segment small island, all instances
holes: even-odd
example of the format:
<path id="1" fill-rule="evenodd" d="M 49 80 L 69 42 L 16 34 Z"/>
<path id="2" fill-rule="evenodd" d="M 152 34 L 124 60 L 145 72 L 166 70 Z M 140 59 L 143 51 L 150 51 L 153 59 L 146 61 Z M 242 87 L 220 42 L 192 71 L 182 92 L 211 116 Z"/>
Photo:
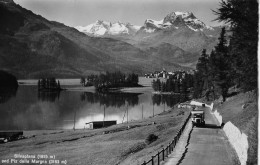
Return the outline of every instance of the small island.
<path id="1" fill-rule="evenodd" d="M 99 75 L 91 75 L 87 77 L 87 81 L 86 82 L 85 78 L 81 78 L 81 82 L 82 86 L 94 86 L 96 91 L 99 92 L 109 92 L 117 90 L 120 88 L 129 87 L 142 87 L 142 86 L 138 84 L 139 80 L 138 78 L 138 74 L 133 73 L 127 74 L 129 75 L 124 74 L 119 71 L 117 72 L 112 72 L 114 73 L 106 72 L 104 75 L 103 73 Z"/>
<path id="2" fill-rule="evenodd" d="M 59 79 L 57 82 L 55 78 L 43 78 L 39 80 L 38 81 L 38 91 L 60 91 L 63 89 L 60 86 L 60 84 Z"/>

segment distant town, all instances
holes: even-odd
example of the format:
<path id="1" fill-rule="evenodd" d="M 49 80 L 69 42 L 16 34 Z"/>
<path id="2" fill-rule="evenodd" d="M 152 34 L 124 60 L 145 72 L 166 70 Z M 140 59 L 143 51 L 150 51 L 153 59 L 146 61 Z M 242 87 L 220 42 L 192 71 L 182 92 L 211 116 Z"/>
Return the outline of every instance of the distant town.
<path id="1" fill-rule="evenodd" d="M 160 78 L 169 79 L 171 75 L 172 76 L 176 76 L 178 80 L 179 79 L 185 78 L 186 73 L 187 74 L 194 75 L 195 71 L 195 70 L 184 71 L 184 70 L 171 71 L 167 71 L 164 69 L 161 71 L 156 71 L 152 73 L 149 73 L 145 74 L 145 77 L 148 78 Z"/>

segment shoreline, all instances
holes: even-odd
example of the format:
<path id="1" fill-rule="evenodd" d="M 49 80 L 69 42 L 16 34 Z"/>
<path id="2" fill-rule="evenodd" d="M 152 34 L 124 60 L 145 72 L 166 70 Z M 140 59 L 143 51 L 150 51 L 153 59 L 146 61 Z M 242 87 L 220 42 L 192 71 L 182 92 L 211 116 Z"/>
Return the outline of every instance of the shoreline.
<path id="1" fill-rule="evenodd" d="M 148 93 L 146 92 L 152 93 L 153 90 L 151 86 L 147 86 L 141 85 L 137 87 L 124 87 L 114 88 L 108 91 L 108 93 L 124 92 L 127 93 Z M 63 90 L 61 91 L 67 91 L 84 92 L 92 92 L 92 93 L 96 92 L 95 88 L 94 86 L 84 87 L 79 85 L 81 84 L 64 84 L 66 85 L 61 85 L 63 86 L 62 88 Z M 37 86 L 37 80 L 32 80 L 36 82 L 32 82 L 31 80 L 20 80 L 18 81 L 19 85 L 26 86 Z"/>
<path id="2" fill-rule="evenodd" d="M 161 92 L 156 91 L 152 92 L 153 94 L 162 95 L 181 95 L 181 93 L 167 92 Z"/>
<path id="3" fill-rule="evenodd" d="M 144 120 L 151 119 L 151 120 L 159 116 L 164 115 L 165 115 L 165 113 L 179 109 L 180 110 L 185 109 L 189 109 L 187 108 L 178 108 L 178 102 L 175 106 L 169 109 L 164 111 L 164 112 L 159 113 L 153 116 L 150 116 L 144 119 L 132 120 L 127 122 L 119 123 L 115 125 L 114 126 L 120 126 L 129 124 L 132 125 L 130 124 L 135 124 L 139 123 Z M 47 129 L 39 130 L 41 129 L 36 129 L 34 130 L 0 130 L 1 131 L 7 131 L 5 132 L 12 131 L 22 131 L 27 133 L 30 132 L 37 132 L 45 134 L 46 133 L 50 133 L 52 134 L 54 132 L 60 131 L 64 132 L 69 131 L 74 131 L 73 129 Z M 108 128 L 110 127 L 103 127 L 105 128 L 95 129 L 84 128 L 80 129 L 75 129 L 75 131 L 89 131 L 104 129 Z M 113 126 L 109 126 L 112 127 L 113 127 Z"/>
<path id="4" fill-rule="evenodd" d="M 65 130 L 25 130 L 23 135 L 28 137 L 28 138 L 1 144 L 0 151 L 3 159 L 11 159 L 14 153 L 35 154 L 42 153 L 55 155 L 59 159 L 67 160 L 69 165 L 74 163 L 72 162 L 77 162 L 77 164 L 84 164 L 88 162 L 94 165 L 103 164 L 115 164 L 119 163 L 126 164 L 130 163 L 133 164 L 139 164 L 145 160 L 161 147 L 168 144 L 169 139 L 175 135 L 189 114 L 189 109 L 178 109 L 175 105 L 174 107 L 153 117 L 149 117 L 144 119 L 132 121 L 126 123 L 122 123 L 105 128 L 91 130 L 87 129 Z M 147 143 L 146 139 L 151 133 L 159 137 L 157 140 L 151 143 Z M 102 155 L 97 161 L 94 155 Z M 73 152 L 63 152 L 65 151 L 69 151 L 73 148 Z M 136 146 L 140 150 L 135 150 Z M 142 153 L 137 151 L 142 150 Z M 10 150 L 7 148 L 13 148 Z"/>

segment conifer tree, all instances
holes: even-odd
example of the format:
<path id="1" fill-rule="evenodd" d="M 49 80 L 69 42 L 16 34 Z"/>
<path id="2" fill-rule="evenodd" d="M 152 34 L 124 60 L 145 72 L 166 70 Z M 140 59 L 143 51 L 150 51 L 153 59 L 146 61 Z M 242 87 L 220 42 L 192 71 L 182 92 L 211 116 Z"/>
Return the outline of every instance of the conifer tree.
<path id="1" fill-rule="evenodd" d="M 258 36 L 258 21 L 259 17 L 258 12 L 258 0 L 229 0 L 225 1 L 221 0 L 220 7 L 217 11 L 214 11 L 218 16 L 217 20 L 223 21 L 231 26 L 230 30 L 232 31 L 232 36 L 230 42 L 230 53 L 232 57 L 232 63 L 234 68 L 233 73 L 235 72 L 236 77 L 236 81 L 237 85 L 241 85 L 241 86 L 245 91 L 250 90 L 257 88 L 257 58 Z"/>
<path id="2" fill-rule="evenodd" d="M 208 77 L 209 71 L 208 67 L 209 63 L 209 57 L 207 53 L 206 54 L 206 49 L 203 49 L 201 56 L 198 60 L 198 62 L 196 66 L 196 72 L 194 76 L 194 92 L 193 97 L 197 98 L 202 97 L 204 91 L 205 92 L 208 88 Z"/>
<path id="3" fill-rule="evenodd" d="M 213 76 L 212 80 L 213 82 L 214 88 L 217 89 L 218 93 L 222 95 L 223 99 L 224 102 L 228 94 L 228 90 L 231 85 L 231 79 L 230 75 L 231 75 L 230 61 L 230 57 L 228 51 L 227 42 L 225 34 L 226 33 L 225 28 L 222 28 L 221 35 L 220 33 L 219 41 L 215 49 L 214 53 L 211 53 L 210 61 L 211 61 L 210 67 L 211 69 L 211 73 Z"/>
<path id="4" fill-rule="evenodd" d="M 201 75 L 202 80 L 200 81 L 202 81 L 201 84 L 202 91 L 204 91 L 208 89 L 208 72 L 209 68 L 208 70 L 209 57 L 207 53 L 206 55 L 206 49 L 203 49 L 201 57 L 198 60 L 198 62 L 196 68 L 197 70 Z"/>

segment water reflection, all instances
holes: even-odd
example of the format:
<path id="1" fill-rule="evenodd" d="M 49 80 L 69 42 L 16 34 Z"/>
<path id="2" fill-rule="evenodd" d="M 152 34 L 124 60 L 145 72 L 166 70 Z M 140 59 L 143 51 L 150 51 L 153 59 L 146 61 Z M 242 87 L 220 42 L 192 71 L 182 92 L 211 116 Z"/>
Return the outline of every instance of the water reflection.
<path id="1" fill-rule="evenodd" d="M 7 102 L 9 99 L 16 96 L 17 90 L 18 87 L 0 87 L 0 104 L 3 103 Z"/>
<path id="2" fill-rule="evenodd" d="M 93 104 L 94 103 L 100 103 L 100 105 L 104 105 L 107 107 L 115 107 L 119 108 L 120 107 L 125 106 L 126 102 L 129 106 L 133 106 L 138 105 L 139 100 L 138 99 L 138 95 L 142 94 L 140 93 L 97 93 L 85 92 L 81 94 L 81 99 L 82 101 L 86 101 Z"/>
<path id="3" fill-rule="evenodd" d="M 159 105 L 164 104 L 165 104 L 170 107 L 172 107 L 176 104 L 178 103 L 187 101 L 187 97 L 178 95 L 166 95 L 154 94 L 153 96 L 152 94 L 152 98 L 153 104 Z"/>
<path id="4" fill-rule="evenodd" d="M 38 99 L 42 101 L 44 101 L 55 102 L 56 98 L 58 101 L 60 96 L 60 91 L 38 91 Z"/>
<path id="5" fill-rule="evenodd" d="M 19 86 L 17 92 L 14 90 L 11 94 L 5 95 L 5 99 L 1 100 L 0 109 L 0 130 L 16 130 L 53 129 L 73 129 L 74 127 L 77 129 L 81 129 L 85 127 L 85 123 L 95 121 L 100 121 L 117 120 L 117 123 L 120 123 L 134 120 L 138 120 L 150 117 L 169 109 L 175 104 L 182 100 L 178 96 L 154 95 L 150 92 L 138 93 L 109 93 L 105 94 L 97 93 L 74 91 L 62 91 L 58 93 L 44 93 L 38 92 L 37 86 Z"/>

